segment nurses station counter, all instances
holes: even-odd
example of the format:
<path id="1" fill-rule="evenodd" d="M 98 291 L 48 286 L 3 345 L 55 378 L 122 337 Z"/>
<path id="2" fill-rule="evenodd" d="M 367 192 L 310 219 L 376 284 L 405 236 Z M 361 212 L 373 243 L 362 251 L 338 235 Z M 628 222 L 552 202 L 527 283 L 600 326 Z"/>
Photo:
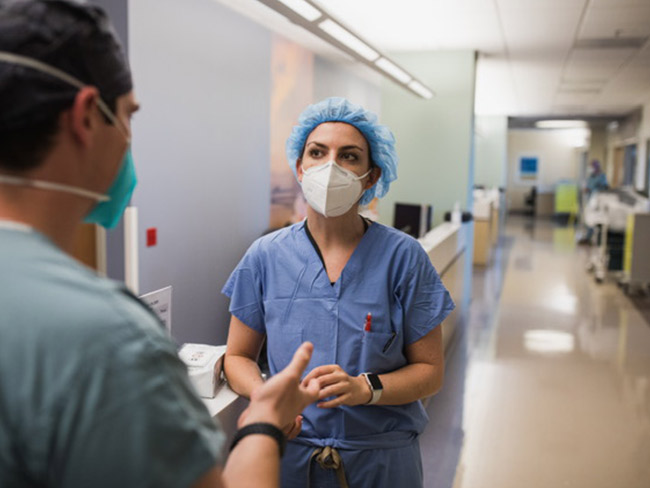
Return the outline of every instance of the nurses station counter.
<path id="1" fill-rule="evenodd" d="M 447 349 L 451 341 L 459 319 L 464 283 L 465 252 L 467 248 L 467 236 L 468 224 L 461 224 L 446 222 L 434 228 L 419 240 L 456 304 L 457 308 L 443 321 L 442 326 L 444 348 Z M 237 420 L 242 411 L 247 407 L 248 401 L 231 390 L 226 381 L 220 384 L 214 398 L 202 398 L 212 417 L 218 419 L 226 434 L 228 446 L 236 431 Z"/>
<path id="2" fill-rule="evenodd" d="M 467 236 L 469 224 L 462 224 L 446 222 L 434 228 L 419 240 L 455 303 L 456 307 L 448 317 L 442 322 L 443 342 L 446 351 L 453 336 L 459 316 L 464 286 L 465 253 L 467 246 Z"/>
<path id="3" fill-rule="evenodd" d="M 474 227 L 474 236 L 473 261 L 475 265 L 482 266 L 487 266 L 490 262 L 493 247 L 497 245 L 502 221 L 502 200 L 500 191 L 497 188 L 488 190 L 474 190 L 474 205 L 473 209 Z"/>

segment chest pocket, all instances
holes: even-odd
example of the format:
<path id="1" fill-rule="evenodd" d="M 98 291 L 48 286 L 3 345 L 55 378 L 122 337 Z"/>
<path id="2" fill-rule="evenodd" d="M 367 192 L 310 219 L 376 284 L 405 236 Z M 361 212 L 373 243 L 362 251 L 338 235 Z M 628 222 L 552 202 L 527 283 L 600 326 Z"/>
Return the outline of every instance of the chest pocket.
<path id="1" fill-rule="evenodd" d="M 393 371 L 405 365 L 406 360 L 402 352 L 403 348 L 403 337 L 399 333 L 372 331 L 363 333 L 361 340 L 361 351 L 359 360 L 360 366 L 360 372 L 370 372 L 378 374 Z"/>

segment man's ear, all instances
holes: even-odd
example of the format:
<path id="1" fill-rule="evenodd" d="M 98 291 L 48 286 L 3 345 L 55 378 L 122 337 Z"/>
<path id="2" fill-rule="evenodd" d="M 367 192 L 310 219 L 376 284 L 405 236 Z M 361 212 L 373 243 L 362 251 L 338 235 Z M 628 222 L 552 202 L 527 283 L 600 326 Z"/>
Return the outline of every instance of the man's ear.
<path id="1" fill-rule="evenodd" d="M 297 158 L 296 163 L 296 174 L 299 182 L 302 182 L 303 173 L 302 166 L 302 158 Z"/>
<path id="2" fill-rule="evenodd" d="M 73 136 L 78 142 L 84 146 L 88 146 L 92 143 L 93 134 L 101 120 L 101 116 L 98 112 L 98 106 L 99 92 L 95 87 L 89 86 L 84 86 L 77 94 L 69 113 L 70 130 L 72 131 Z"/>

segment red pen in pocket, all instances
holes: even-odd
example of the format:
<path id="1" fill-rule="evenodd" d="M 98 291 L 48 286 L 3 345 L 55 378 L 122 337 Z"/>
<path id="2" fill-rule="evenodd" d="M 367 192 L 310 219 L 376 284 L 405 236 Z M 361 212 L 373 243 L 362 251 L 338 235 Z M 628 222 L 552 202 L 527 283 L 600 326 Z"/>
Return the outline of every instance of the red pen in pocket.
<path id="1" fill-rule="evenodd" d="M 368 313 L 366 317 L 366 319 L 364 329 L 366 332 L 370 332 L 371 330 L 372 318 L 372 314 L 370 313 Z"/>

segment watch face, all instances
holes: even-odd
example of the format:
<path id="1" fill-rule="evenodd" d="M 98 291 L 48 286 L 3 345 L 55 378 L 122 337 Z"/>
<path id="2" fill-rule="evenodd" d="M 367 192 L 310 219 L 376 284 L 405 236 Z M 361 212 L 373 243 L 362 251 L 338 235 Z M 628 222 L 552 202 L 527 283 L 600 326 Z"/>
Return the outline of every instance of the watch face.
<path id="1" fill-rule="evenodd" d="M 384 387 L 383 386 L 377 374 L 368 374 L 367 376 L 373 390 L 380 390 Z"/>

